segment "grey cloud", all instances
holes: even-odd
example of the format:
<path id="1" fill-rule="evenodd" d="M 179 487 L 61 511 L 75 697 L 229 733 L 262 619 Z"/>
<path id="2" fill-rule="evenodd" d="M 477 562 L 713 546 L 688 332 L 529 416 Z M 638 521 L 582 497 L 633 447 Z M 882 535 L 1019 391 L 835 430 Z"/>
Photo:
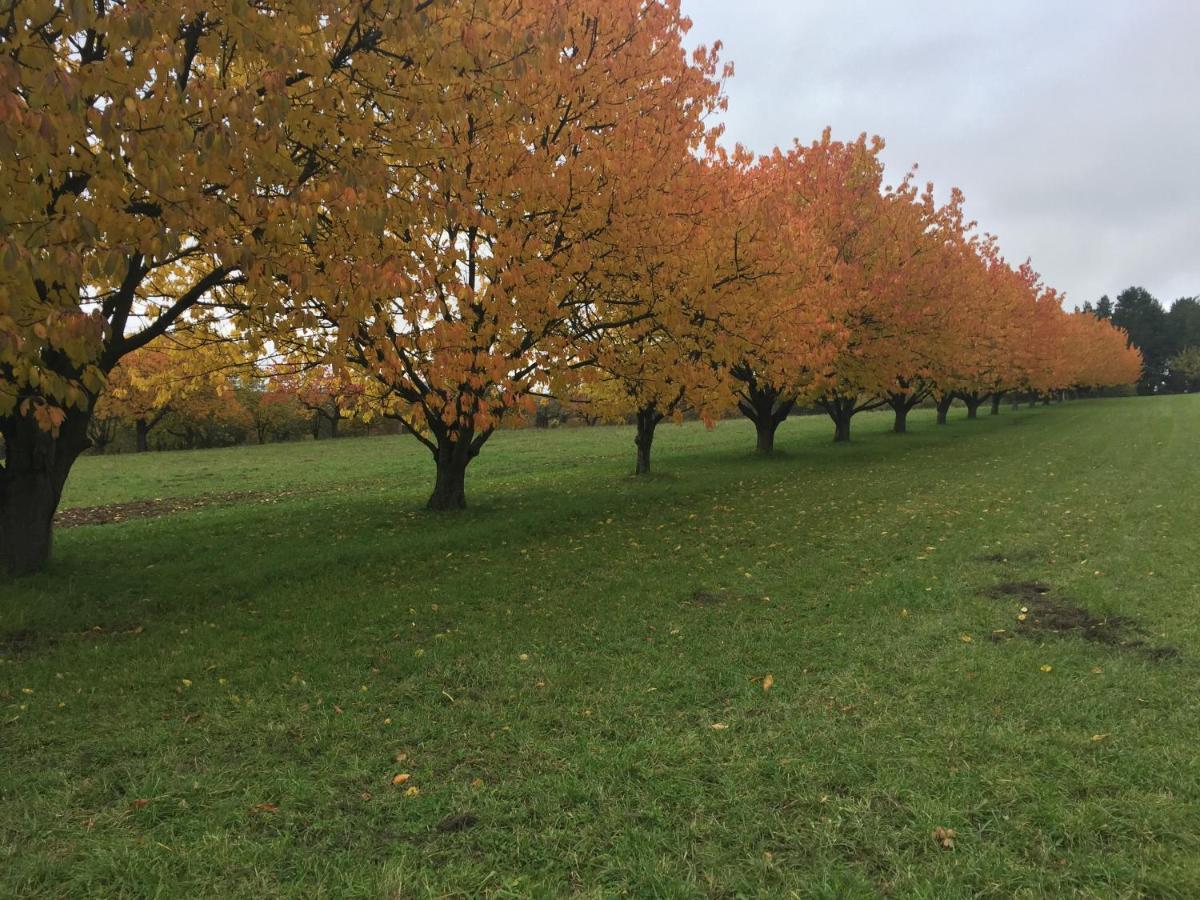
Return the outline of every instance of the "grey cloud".
<path id="1" fill-rule="evenodd" d="M 1141 283 L 1165 301 L 1200 293 L 1200 4 L 1187 0 L 1054 0 L 870 2 L 866 0 L 683 0 L 699 44 L 721 39 L 737 71 L 729 86 L 727 137 L 762 153 L 797 138 L 808 142 L 828 123 L 840 137 L 877 132 L 889 141 L 885 157 L 894 178 L 916 161 L 922 178 L 966 191 L 969 214 L 998 235 L 1009 258 L 1031 257 L 1048 282 L 1068 293 L 1068 306 Z"/>

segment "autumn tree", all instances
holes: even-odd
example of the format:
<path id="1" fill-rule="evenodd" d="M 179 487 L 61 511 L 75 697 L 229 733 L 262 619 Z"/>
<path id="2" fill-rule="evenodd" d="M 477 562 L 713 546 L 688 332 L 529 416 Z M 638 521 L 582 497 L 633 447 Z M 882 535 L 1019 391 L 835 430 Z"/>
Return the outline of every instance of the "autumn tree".
<path id="1" fill-rule="evenodd" d="M 34 0 L 11 7 L 0 22 L 0 193 L 5 197 L 0 226 L 0 425 L 5 455 L 0 477 L 0 571 L 15 574 L 40 569 L 50 554 L 52 518 L 72 463 L 88 445 L 89 424 L 108 376 L 121 359 L 169 332 L 188 316 L 223 306 L 236 327 L 253 310 L 280 303 L 278 246 L 290 246 L 310 232 L 327 207 L 344 203 L 346 186 L 372 183 L 374 157 L 366 153 L 376 122 L 367 102 L 377 95 L 365 87 L 416 68 L 412 50 L 428 3 L 304 0 L 272 5 L 228 0 L 139 3 Z M 248 282 L 264 288 L 251 293 L 240 290 Z"/>
<path id="2" fill-rule="evenodd" d="M 322 422 L 327 423 L 330 437 L 337 439 L 341 423 L 350 418 L 361 408 L 365 394 L 365 388 L 362 379 L 343 367 L 336 367 L 326 364 L 306 364 L 298 361 L 292 370 L 283 369 L 272 375 L 268 382 L 267 401 L 269 405 L 283 406 L 292 400 L 311 415 L 311 433 L 314 440 L 320 437 Z"/>
<path id="3" fill-rule="evenodd" d="M 380 126 L 425 140 L 385 146 L 377 155 L 391 167 L 391 189 L 357 196 L 353 216 L 333 216 L 308 244 L 317 278 L 307 286 L 309 319 L 299 327 L 324 331 L 350 364 L 379 383 L 380 413 L 398 419 L 435 459 L 436 481 L 427 506 L 434 511 L 464 507 L 466 469 L 510 410 L 532 407 L 532 393 L 552 379 L 555 362 L 576 357 L 570 344 L 590 337 L 590 329 L 622 323 L 621 296 L 606 285 L 607 267 L 684 154 L 711 145 L 714 134 L 704 119 L 720 102 L 715 50 L 683 50 L 688 23 L 675 0 L 532 0 L 522 4 L 454 4 L 440 9 L 423 52 L 451 60 L 428 102 L 393 112 Z"/>
<path id="4" fill-rule="evenodd" d="M 846 335 L 835 307 L 845 275 L 837 245 L 839 229 L 847 221 L 868 213 L 862 208 L 873 203 L 879 142 L 868 143 L 865 136 L 851 145 L 833 141 L 829 130 L 809 147 L 796 143 L 788 153 L 777 149 L 759 160 L 747 174 L 749 216 L 759 225 L 758 240 L 746 248 L 754 253 L 755 279 L 743 287 L 732 306 L 731 330 L 739 340 L 729 369 L 739 411 L 755 424 L 757 452 L 773 453 L 776 430 L 803 396 L 812 394 Z"/>
<path id="5" fill-rule="evenodd" d="M 687 411 L 710 424 L 734 403 L 727 371 L 741 356 L 741 338 L 735 331 L 747 290 L 772 274 L 766 247 L 779 236 L 752 219 L 745 155 L 730 159 L 721 154 L 701 160 L 687 154 L 644 216 L 636 234 L 626 229 L 622 246 L 607 259 L 608 275 L 602 280 L 608 301 L 590 308 L 615 314 L 620 320 L 603 324 L 586 315 L 575 323 L 586 337 L 571 343 L 579 364 L 586 367 L 582 406 L 609 419 L 633 416 L 635 423 L 636 475 L 649 474 L 657 424 L 671 417 L 679 422 Z"/>
<path id="6" fill-rule="evenodd" d="M 932 390 L 931 372 L 938 348 L 938 335 L 947 327 L 944 312 L 952 292 L 946 278 L 955 269 L 946 265 L 941 250 L 962 238 L 961 194 L 952 191 L 949 203 L 937 205 L 931 185 L 919 191 L 910 173 L 896 187 L 883 187 L 882 139 L 861 137 L 852 144 L 831 141 L 828 129 L 822 139 L 804 152 L 812 155 L 816 172 L 850 170 L 830 180 L 823 202 L 814 202 L 806 213 L 833 259 L 823 278 L 824 302 L 844 335 L 831 360 L 811 375 L 811 395 L 835 423 L 835 441 L 849 440 L 853 415 L 889 404 L 896 410 L 896 430 L 903 432 L 908 411 Z"/>

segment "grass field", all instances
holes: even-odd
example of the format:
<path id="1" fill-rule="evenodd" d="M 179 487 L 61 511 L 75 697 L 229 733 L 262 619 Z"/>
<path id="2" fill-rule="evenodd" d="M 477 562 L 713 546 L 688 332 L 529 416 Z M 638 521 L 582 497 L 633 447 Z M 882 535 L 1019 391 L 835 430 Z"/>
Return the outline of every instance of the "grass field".
<path id="1" fill-rule="evenodd" d="M 803 896 L 1200 896 L 1200 477 L 1200 397 L 1082 401 L 934 427 L 931 413 L 914 413 L 907 436 L 890 435 L 886 415 L 856 418 L 854 444 L 833 446 L 827 419 L 792 419 L 779 430 L 779 458 L 755 459 L 749 425 L 660 427 L 653 478 L 632 480 L 633 432 L 625 427 L 499 434 L 468 473 L 468 512 L 440 517 L 419 511 L 433 479 L 428 454 L 409 438 L 381 438 L 83 460 L 70 480 L 64 508 L 233 491 L 252 494 L 165 516 L 61 530 L 51 573 L 0 588 L 0 896 Z"/>

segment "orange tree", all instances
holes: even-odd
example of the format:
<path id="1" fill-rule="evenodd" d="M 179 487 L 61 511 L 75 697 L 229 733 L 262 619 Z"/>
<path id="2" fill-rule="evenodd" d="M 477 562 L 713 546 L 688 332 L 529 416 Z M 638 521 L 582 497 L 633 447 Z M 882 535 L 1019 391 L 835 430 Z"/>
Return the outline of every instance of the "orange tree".
<path id="1" fill-rule="evenodd" d="M 358 195 L 354 216 L 334 216 L 306 245 L 317 279 L 299 288 L 307 300 L 307 317 L 298 327 L 325 334 L 336 352 L 381 385 L 379 412 L 401 421 L 432 454 L 437 476 L 427 507 L 437 510 L 464 507 L 466 468 L 511 409 L 532 407 L 532 393 L 552 380 L 555 362 L 574 357 L 571 342 L 588 340 L 594 329 L 622 324 L 624 299 L 606 286 L 609 264 L 683 158 L 714 138 L 704 118 L 721 102 L 715 51 L 683 51 L 687 23 L 675 0 L 531 0 L 521 4 L 457 3 L 440 9 L 423 51 L 452 61 L 430 101 L 397 112 L 380 127 L 420 135 L 425 144 L 383 148 L 378 155 L 393 170 L 390 190 Z"/>
<path id="2" fill-rule="evenodd" d="M 398 88 L 385 95 L 364 86 L 390 79 L 393 84 L 417 67 L 412 51 L 428 2 L 300 0 L 271 4 L 224 0 L 135 3 L 29 0 L 9 7 L 0 19 L 0 226 L 0 431 L 5 447 L 0 479 L 0 573 L 37 571 L 49 559 L 52 517 L 73 462 L 87 446 L 89 422 L 108 375 L 122 358 L 165 334 L 193 312 L 225 303 L 236 319 L 286 296 L 268 288 L 228 302 L 246 281 L 271 285 L 280 261 L 275 246 L 291 246 L 319 220 L 323 204 L 349 204 L 348 185 L 376 182 L 368 148 L 377 118 L 368 104 L 400 103 Z"/>
<path id="3" fill-rule="evenodd" d="M 327 421 L 330 437 L 337 438 L 341 422 L 353 417 L 362 406 L 366 392 L 362 380 L 343 367 L 336 368 L 327 364 L 307 365 L 300 363 L 292 370 L 284 368 L 270 376 L 264 400 L 269 406 L 281 407 L 293 402 L 312 414 L 311 432 L 314 440 L 319 438 L 321 423 Z"/>
<path id="4" fill-rule="evenodd" d="M 759 240 L 750 246 L 756 277 L 742 285 L 731 308 L 730 330 L 737 338 L 729 368 L 738 410 L 755 424 L 757 452 L 772 453 L 776 431 L 804 394 L 811 392 L 846 335 L 833 309 L 844 264 L 838 242 L 857 219 L 869 216 L 876 184 L 878 141 L 868 144 L 864 137 L 851 144 L 833 142 L 828 131 L 809 147 L 796 143 L 788 153 L 777 150 L 759 160 L 746 176 L 748 184 L 747 213 L 758 226 Z"/>
<path id="5" fill-rule="evenodd" d="M 851 174 L 833 178 L 827 203 L 814 203 L 806 212 L 808 229 L 816 231 L 833 261 L 823 276 L 824 303 L 845 336 L 836 344 L 832 358 L 810 374 L 807 392 L 835 423 L 835 441 L 849 440 L 852 416 L 862 411 L 890 404 L 897 410 L 896 430 L 904 430 L 907 412 L 929 392 L 937 358 L 944 352 L 938 341 L 951 319 L 944 314 L 952 298 L 954 266 L 948 259 L 962 239 L 961 195 L 955 190 L 947 204 L 936 205 L 931 186 L 918 191 L 910 173 L 896 187 L 883 188 L 883 168 L 878 156 L 884 142 L 862 136 L 853 145 L 830 141 L 828 130 L 821 141 L 804 151 L 813 155 L 817 174 L 849 165 Z"/>
<path id="6" fill-rule="evenodd" d="M 581 390 L 575 389 L 576 404 L 605 419 L 635 417 L 636 474 L 649 474 L 656 426 L 666 418 L 681 420 L 685 412 L 694 413 L 710 424 L 734 403 L 727 371 L 739 355 L 740 337 L 733 331 L 747 288 L 772 274 L 762 268 L 764 247 L 776 239 L 748 217 L 746 159 L 728 160 L 718 155 L 702 161 L 685 154 L 679 168 L 641 220 L 642 228 L 628 235 L 607 261 L 603 288 L 612 301 L 594 307 L 619 316 L 619 322 L 603 323 L 584 318 L 580 332 L 589 336 L 572 344 L 576 357 L 562 374 L 582 368 L 586 379 Z"/>
<path id="7" fill-rule="evenodd" d="M 954 302 L 948 313 L 956 320 L 951 331 L 957 338 L 952 352 L 943 356 L 934 377 L 938 424 L 946 424 L 948 411 L 955 397 L 960 397 L 967 407 L 969 418 L 975 418 L 979 406 L 990 396 L 993 400 L 993 411 L 998 412 L 1000 397 L 1020 374 L 1014 369 L 1021 318 L 1032 299 L 1024 278 L 1010 267 L 1000 254 L 995 236 L 987 235 L 967 241 L 957 259 L 957 278 Z"/>

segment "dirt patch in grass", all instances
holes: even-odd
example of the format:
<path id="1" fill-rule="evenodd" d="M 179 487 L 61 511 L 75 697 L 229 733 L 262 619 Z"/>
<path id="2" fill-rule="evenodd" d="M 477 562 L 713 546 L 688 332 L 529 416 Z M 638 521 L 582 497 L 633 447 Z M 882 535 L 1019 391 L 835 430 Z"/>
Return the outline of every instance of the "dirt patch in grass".
<path id="1" fill-rule="evenodd" d="M 689 597 L 689 601 L 693 604 L 699 606 L 714 606 L 719 605 L 724 602 L 727 598 L 724 592 L 716 592 L 703 589 L 695 589 Z"/>
<path id="2" fill-rule="evenodd" d="M 1149 644 L 1141 637 L 1147 633 L 1133 618 L 1124 616 L 1099 616 L 1065 598 L 1051 596 L 1053 588 L 1041 581 L 1002 582 L 988 590 L 988 595 L 996 599 L 1020 603 L 1013 629 L 993 634 L 993 640 L 1002 640 L 1008 636 L 1039 637 L 1047 635 L 1070 636 L 1120 649 L 1132 650 L 1150 659 L 1161 661 L 1178 657 L 1179 649 L 1172 647 L 1157 647 Z"/>
<path id="3" fill-rule="evenodd" d="M 470 811 L 447 815 L 436 824 L 435 831 L 442 833 L 451 833 L 463 831 L 473 827 L 479 823 L 479 817 Z"/>
<path id="4" fill-rule="evenodd" d="M 1028 562 L 1033 561 L 1036 557 L 1035 551 L 1029 550 L 1018 550 L 1010 552 L 995 552 L 981 555 L 975 558 L 977 561 L 984 562 L 1001 563 L 1016 562 Z"/>
<path id="5" fill-rule="evenodd" d="M 276 498 L 259 492 L 238 491 L 223 493 L 210 493 L 187 497 L 145 499 L 121 503 L 61 510 L 55 516 L 55 525 L 59 528 L 109 524 L 138 519 L 155 518 L 175 513 L 189 511 L 215 505 L 227 505 L 242 502 L 261 502 Z"/>
<path id="6" fill-rule="evenodd" d="M 43 635 L 30 628 L 23 628 L 0 634 L 0 658 L 21 656 L 31 653 L 44 644 L 52 644 L 56 640 L 51 636 Z"/>

